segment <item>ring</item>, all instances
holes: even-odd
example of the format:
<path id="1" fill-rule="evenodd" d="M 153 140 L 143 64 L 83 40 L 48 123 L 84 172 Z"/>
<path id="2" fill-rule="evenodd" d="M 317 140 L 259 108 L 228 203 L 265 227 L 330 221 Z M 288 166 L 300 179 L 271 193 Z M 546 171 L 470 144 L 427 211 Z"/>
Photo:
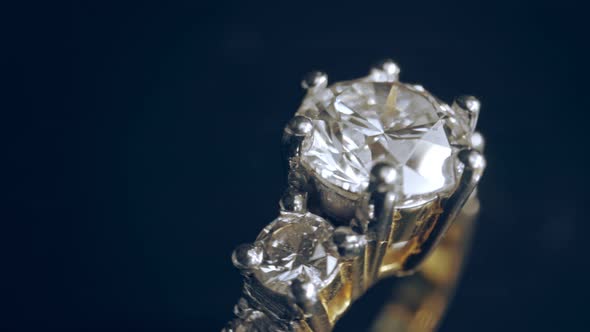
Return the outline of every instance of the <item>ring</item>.
<path id="1" fill-rule="evenodd" d="M 300 107 L 284 129 L 283 145 L 288 175 L 287 188 L 279 203 L 279 216 L 263 229 L 254 242 L 237 246 L 232 255 L 232 261 L 244 277 L 243 293 L 234 309 L 235 316 L 222 331 L 228 332 L 259 331 L 332 331 L 339 320 L 357 300 L 382 278 L 395 278 L 396 283 L 389 300 L 371 326 L 372 331 L 430 331 L 436 329 L 452 294 L 479 207 L 476 189 L 485 167 L 482 135 L 475 131 L 481 103 L 473 96 L 460 96 L 450 106 L 425 90 L 422 86 L 402 83 L 398 80 L 399 68 L 393 61 L 387 60 L 374 67 L 366 77 L 328 85 L 327 74 L 313 71 L 301 82 L 306 94 Z"/>

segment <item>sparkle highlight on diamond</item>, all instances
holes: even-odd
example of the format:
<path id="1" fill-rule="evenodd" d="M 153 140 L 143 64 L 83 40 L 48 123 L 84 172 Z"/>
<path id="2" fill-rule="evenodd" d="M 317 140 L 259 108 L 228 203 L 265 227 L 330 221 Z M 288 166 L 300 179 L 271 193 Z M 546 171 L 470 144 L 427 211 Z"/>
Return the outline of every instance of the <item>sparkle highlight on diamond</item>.
<path id="1" fill-rule="evenodd" d="M 288 294 L 291 280 L 297 279 L 307 282 L 312 282 L 318 289 L 330 282 L 338 271 L 338 261 L 339 257 L 337 249 L 332 240 L 333 228 L 328 222 L 320 217 L 310 213 L 301 214 L 295 213 L 283 213 L 262 231 L 257 240 L 264 250 L 264 258 L 261 264 L 255 269 L 254 273 L 258 280 L 267 287 L 279 293 Z"/>
<path id="2" fill-rule="evenodd" d="M 371 166 L 382 161 L 391 163 L 401 174 L 401 186 L 402 204 L 408 204 L 442 191 L 453 189 L 456 183 L 453 145 L 459 143 L 465 133 L 470 132 L 465 119 L 456 120 L 463 115 L 452 114 L 450 108 L 441 107 L 434 98 L 422 90 L 397 82 L 373 82 L 359 80 L 339 83 L 324 89 L 308 92 L 299 113 L 312 119 L 314 128 L 312 134 L 304 143 L 301 159 L 303 165 L 325 183 L 358 194 L 367 188 Z M 451 114 L 455 121 L 449 121 Z"/>

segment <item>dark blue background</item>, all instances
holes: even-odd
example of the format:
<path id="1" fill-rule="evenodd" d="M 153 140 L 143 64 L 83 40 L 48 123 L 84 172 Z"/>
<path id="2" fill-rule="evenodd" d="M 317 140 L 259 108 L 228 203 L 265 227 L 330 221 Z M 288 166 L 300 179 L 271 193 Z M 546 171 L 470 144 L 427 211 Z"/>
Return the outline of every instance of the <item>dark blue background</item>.
<path id="1" fill-rule="evenodd" d="M 454 302 L 441 331 L 581 331 L 587 320 L 587 167 L 589 112 L 587 75 L 588 43 L 587 9 L 566 1 L 449 4 L 405 1 L 385 2 L 230 2 L 166 1 L 72 3 L 26 2 L 2 10 L 4 81 L 2 115 L 2 189 L 1 294 L 0 330 L 45 331 L 217 331 L 229 317 L 240 290 L 240 277 L 229 261 L 233 246 L 254 239 L 260 229 L 277 215 L 277 202 L 286 182 L 278 146 L 282 128 L 301 100 L 300 77 L 310 69 L 324 69 L 333 81 L 363 76 L 374 61 L 391 56 L 401 65 L 403 81 L 418 82 L 445 101 L 465 92 L 480 97 L 483 104 L 480 127 L 487 139 L 488 170 L 481 185 L 482 214 L 472 254 Z M 369 315 L 359 310 L 359 320 Z"/>

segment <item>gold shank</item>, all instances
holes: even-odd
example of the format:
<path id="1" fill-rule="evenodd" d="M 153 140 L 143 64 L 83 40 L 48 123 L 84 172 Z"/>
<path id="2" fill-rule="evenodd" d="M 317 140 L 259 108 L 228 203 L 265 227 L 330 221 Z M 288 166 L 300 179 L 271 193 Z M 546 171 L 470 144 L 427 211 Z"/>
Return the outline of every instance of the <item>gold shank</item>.
<path id="1" fill-rule="evenodd" d="M 471 231 L 478 209 L 479 203 L 473 195 L 445 236 L 416 273 L 397 279 L 389 301 L 384 307 L 371 328 L 372 332 L 399 331 L 409 331 L 413 332 L 432 331 L 437 327 L 451 297 L 461 268 L 464 254 L 469 243 Z M 440 200 L 435 200 L 418 208 L 407 208 L 395 214 L 392 221 L 393 225 L 389 240 L 385 243 L 369 242 L 364 255 L 350 259 L 342 263 L 339 275 L 326 287 L 320 291 L 321 302 L 332 328 L 337 328 L 336 322 L 366 290 L 381 279 L 398 275 L 407 259 L 417 252 L 438 221 L 442 210 Z M 371 280 L 364 263 L 379 250 L 385 250 L 378 278 Z M 302 322 L 306 331 L 312 331 L 307 323 Z M 412 225 L 411 230 L 406 224 Z"/>

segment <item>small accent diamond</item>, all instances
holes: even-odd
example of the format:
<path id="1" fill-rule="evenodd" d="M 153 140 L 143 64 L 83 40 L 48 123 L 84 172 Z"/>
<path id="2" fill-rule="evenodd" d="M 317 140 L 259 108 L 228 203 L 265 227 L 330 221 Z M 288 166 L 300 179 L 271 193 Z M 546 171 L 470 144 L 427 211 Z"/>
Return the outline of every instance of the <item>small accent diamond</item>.
<path id="1" fill-rule="evenodd" d="M 319 288 L 327 284 L 337 274 L 339 254 L 335 245 L 332 241 L 333 227 L 326 221 L 318 216 L 308 213 L 303 214 L 291 213 L 282 213 L 278 218 L 264 229 L 257 239 L 264 251 L 264 258 L 261 264 L 254 270 L 254 274 L 260 282 L 270 289 L 283 294 L 288 294 L 290 283 L 294 278 L 309 281 Z"/>

